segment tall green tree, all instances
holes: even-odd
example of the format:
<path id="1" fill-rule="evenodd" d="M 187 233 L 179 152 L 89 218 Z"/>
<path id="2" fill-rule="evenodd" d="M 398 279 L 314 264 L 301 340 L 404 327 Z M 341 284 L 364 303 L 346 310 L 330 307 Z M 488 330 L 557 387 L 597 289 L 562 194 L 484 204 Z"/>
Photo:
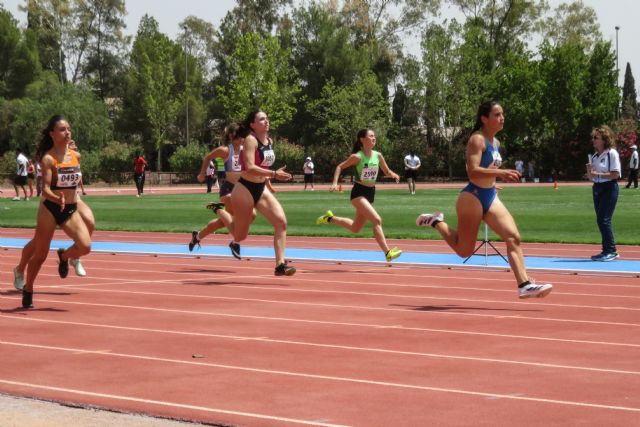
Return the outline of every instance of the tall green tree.
<path id="1" fill-rule="evenodd" d="M 72 73 L 71 81 L 75 83 L 81 78 L 92 86 L 102 99 L 121 95 L 121 83 L 124 70 L 124 53 L 129 42 L 129 37 L 124 34 L 126 26 L 124 19 L 126 12 L 124 0 L 75 0 L 72 18 L 74 23 L 74 30 L 69 33 L 67 40 L 68 63 L 74 62 L 68 68 Z"/>
<path id="2" fill-rule="evenodd" d="M 577 44 L 588 50 L 601 38 L 600 26 L 594 9 L 585 5 L 580 1 L 574 1 L 570 3 L 562 3 L 556 7 L 554 15 L 545 19 L 541 25 L 541 31 L 543 38 L 553 44 Z"/>
<path id="3" fill-rule="evenodd" d="M 635 80 L 632 72 L 630 63 L 627 63 L 624 78 L 622 94 L 622 116 L 626 118 L 633 118 L 638 120 L 638 112 L 639 114 L 637 93 L 635 85 Z"/>
<path id="4" fill-rule="evenodd" d="M 140 132 L 141 127 L 148 127 L 148 133 L 141 132 L 145 142 L 150 142 L 152 146 L 145 145 L 146 151 L 154 154 L 158 170 L 163 170 L 163 152 L 167 144 L 171 144 L 172 131 L 175 127 L 177 109 L 180 105 L 179 96 L 179 88 L 176 83 L 174 59 L 180 57 L 181 49 L 166 36 L 159 31 L 157 21 L 146 14 L 141 21 L 131 55 L 131 67 L 129 73 L 127 96 L 124 114 L 130 113 L 138 121 L 134 124 L 136 131 Z"/>
<path id="5" fill-rule="evenodd" d="M 323 125 L 317 129 L 314 140 L 316 146 L 321 147 L 322 159 L 318 159 L 319 171 L 325 173 L 330 168 L 349 154 L 358 130 L 365 127 L 370 127 L 376 132 L 378 149 L 385 152 L 389 145 L 387 134 L 390 120 L 388 105 L 375 75 L 371 72 L 365 72 L 362 76 L 351 84 L 338 87 L 331 81 L 326 84 L 322 91 L 320 98 L 309 103 L 308 107 L 312 116 Z"/>
<path id="6" fill-rule="evenodd" d="M 264 110 L 269 116 L 271 124 L 274 129 L 291 119 L 295 111 L 295 97 L 299 90 L 297 78 L 289 64 L 289 50 L 281 48 L 279 41 L 275 36 L 263 36 L 258 33 L 247 33 L 240 38 L 233 54 L 229 59 L 229 70 L 233 77 L 227 86 L 218 86 L 218 96 L 228 118 L 243 118 L 250 108 L 258 107 Z"/>
<path id="7" fill-rule="evenodd" d="M 37 78 L 41 71 L 34 34 L 31 32 L 21 32 L 17 25 L 17 22 L 9 12 L 0 8 L 0 96 L 5 96 L 9 98 L 23 97 L 26 86 Z"/>
<path id="8" fill-rule="evenodd" d="M 49 70 L 54 72 L 58 75 L 59 81 L 63 83 L 67 81 L 65 62 L 65 53 L 63 47 L 64 41 L 68 34 L 74 27 L 65 24 L 69 21 L 72 13 L 71 0 L 26 0 L 26 5 L 20 7 L 20 10 L 27 13 L 27 31 L 33 32 L 37 41 L 39 59 L 43 70 Z"/>

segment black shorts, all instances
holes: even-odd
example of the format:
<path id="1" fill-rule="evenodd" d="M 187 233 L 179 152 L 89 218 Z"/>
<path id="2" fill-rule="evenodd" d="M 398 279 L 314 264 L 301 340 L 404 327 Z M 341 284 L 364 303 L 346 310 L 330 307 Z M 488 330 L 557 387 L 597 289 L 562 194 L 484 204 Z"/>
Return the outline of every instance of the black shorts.
<path id="1" fill-rule="evenodd" d="M 28 173 L 27 176 L 27 178 L 32 179 L 36 178 L 35 177 L 34 173 Z"/>
<path id="2" fill-rule="evenodd" d="M 258 202 L 262 195 L 264 191 L 265 186 L 265 182 L 260 183 L 256 183 L 240 178 L 238 182 L 247 188 L 251 194 L 254 201 L 254 206 Z"/>
<path id="3" fill-rule="evenodd" d="M 222 181 L 226 179 L 226 171 L 217 171 L 216 174 L 217 178 Z"/>
<path id="4" fill-rule="evenodd" d="M 66 204 L 62 212 L 59 205 L 47 199 L 42 203 L 49 211 L 54 217 L 57 225 L 62 226 L 72 215 L 77 209 L 77 204 Z"/>
<path id="5" fill-rule="evenodd" d="M 14 179 L 15 186 L 16 185 L 23 186 L 27 184 L 27 176 L 17 175 L 16 175 Z"/>
<path id="6" fill-rule="evenodd" d="M 414 180 L 415 181 L 417 177 L 417 170 L 411 169 L 406 169 L 404 174 L 405 180 L 408 180 L 410 178 Z"/>
<path id="7" fill-rule="evenodd" d="M 234 184 L 229 181 L 225 180 L 220 186 L 219 195 L 220 198 L 230 195 L 234 187 Z"/>
<path id="8" fill-rule="evenodd" d="M 304 183 L 313 183 L 313 180 L 314 174 L 304 174 Z"/>
<path id="9" fill-rule="evenodd" d="M 374 203 L 375 193 L 375 187 L 368 187 L 358 183 L 359 182 L 355 182 L 351 192 L 350 200 L 354 200 L 354 199 L 359 197 L 363 197 L 367 200 L 372 204 Z"/>

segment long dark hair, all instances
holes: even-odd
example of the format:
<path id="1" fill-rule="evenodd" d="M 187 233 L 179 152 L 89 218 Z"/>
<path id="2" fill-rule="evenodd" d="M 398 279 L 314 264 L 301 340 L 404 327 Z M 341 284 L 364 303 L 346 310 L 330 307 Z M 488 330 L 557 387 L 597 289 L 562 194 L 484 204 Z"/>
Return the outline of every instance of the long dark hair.
<path id="1" fill-rule="evenodd" d="M 248 113 L 245 119 L 242 123 L 242 124 L 250 133 L 252 130 L 251 125 L 255 120 L 256 116 L 261 112 L 264 112 L 260 109 L 254 109 Z"/>
<path id="2" fill-rule="evenodd" d="M 474 127 L 472 131 L 472 134 L 480 130 L 484 125 L 481 119 L 482 116 L 489 117 L 491 111 L 494 106 L 501 104 L 497 100 L 493 99 L 494 100 L 487 101 L 481 104 L 478 109 L 476 117 L 476 122 Z"/>
<path id="3" fill-rule="evenodd" d="M 242 123 L 233 122 L 226 126 L 224 130 L 222 141 L 225 146 L 227 146 L 232 143 L 233 140 L 237 138 L 245 138 L 249 134 L 249 130 L 245 127 L 246 126 Z"/>
<path id="4" fill-rule="evenodd" d="M 50 132 L 53 131 L 58 122 L 63 120 L 67 121 L 65 117 L 61 115 L 53 115 L 49 120 L 47 125 L 41 132 L 41 139 L 36 152 L 36 158 L 40 159 L 52 148 L 54 144 L 53 140 L 50 135 Z"/>
<path id="5" fill-rule="evenodd" d="M 367 133 L 372 129 L 368 128 L 363 128 L 358 131 L 355 142 L 353 146 L 352 151 L 351 153 L 354 154 L 361 150 L 362 148 L 361 138 L 367 137 Z"/>

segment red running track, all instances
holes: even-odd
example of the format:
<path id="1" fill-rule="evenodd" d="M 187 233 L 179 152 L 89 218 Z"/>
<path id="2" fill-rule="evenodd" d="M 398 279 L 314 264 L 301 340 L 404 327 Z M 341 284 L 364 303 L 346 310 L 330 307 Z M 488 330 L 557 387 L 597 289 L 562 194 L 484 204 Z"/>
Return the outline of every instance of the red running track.
<path id="1" fill-rule="evenodd" d="M 636 425 L 640 416 L 640 321 L 640 280 L 632 277 L 609 276 L 539 275 L 555 285 L 554 292 L 544 300 L 518 301 L 511 273 L 503 272 L 308 263 L 296 263 L 299 272 L 293 277 L 274 277 L 272 262 L 213 259 L 92 254 L 84 261 L 89 277 L 58 279 L 53 256 L 46 262 L 37 284 L 34 311 L 17 309 L 21 296 L 9 288 L 10 271 L 20 255 L 17 250 L 0 251 L 2 287 L 0 294 L 0 392 L 124 411 L 228 425 L 260 426 L 299 425 L 415 426 L 578 425 Z"/>

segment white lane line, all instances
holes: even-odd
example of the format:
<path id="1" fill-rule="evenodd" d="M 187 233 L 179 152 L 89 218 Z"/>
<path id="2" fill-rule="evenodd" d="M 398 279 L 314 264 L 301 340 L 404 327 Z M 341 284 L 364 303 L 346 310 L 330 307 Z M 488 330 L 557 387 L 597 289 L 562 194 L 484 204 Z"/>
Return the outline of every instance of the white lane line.
<path id="1" fill-rule="evenodd" d="M 366 324 L 350 322 L 335 322 L 320 320 L 301 319 L 280 317 L 233 314 L 162 308 L 109 304 L 78 302 L 44 300 L 42 301 L 64 304 L 98 307 L 117 308 L 126 310 L 131 309 L 138 311 L 142 310 L 163 313 L 175 313 L 193 315 L 199 315 L 240 319 L 251 319 L 264 320 L 276 322 L 295 323 L 327 325 L 332 326 L 345 326 L 363 328 L 372 328 L 377 329 L 389 325 L 373 324 Z M 398 327 L 399 330 L 450 334 L 476 336 L 505 338 L 567 343 L 624 347 L 635 348 L 640 348 L 640 344 L 569 339 L 492 333 L 428 328 L 408 327 Z M 6 315 L 0 315 L 0 318 L 9 316 Z"/>
<path id="2" fill-rule="evenodd" d="M 342 425 L 317 422 L 294 419 L 254 413 L 227 410 L 223 409 L 183 404 L 178 403 L 132 397 L 128 396 L 108 394 L 76 389 L 66 388 L 29 383 L 0 379 L 0 383 L 15 386 L 74 394 L 85 396 L 140 403 L 183 409 L 195 410 L 212 413 L 216 413 L 239 416 L 275 421 L 306 425 L 333 427 L 346 427 Z"/>
<path id="3" fill-rule="evenodd" d="M 323 348 L 397 355 L 402 355 L 479 362 L 497 363 L 549 368 L 618 374 L 640 375 L 640 371 L 632 371 L 557 364 L 537 362 L 528 362 L 517 360 L 501 359 L 420 352 L 383 349 L 379 348 L 349 346 L 343 345 L 276 339 L 264 337 L 241 336 L 159 329 L 101 324 L 81 322 L 63 321 L 21 317 L 12 317 L 0 315 L 0 318 L 14 320 L 39 322 L 43 323 L 121 330 L 184 336 L 201 337 L 242 341 L 252 341 Z M 102 350 L 107 354 L 111 350 Z"/>
<path id="4" fill-rule="evenodd" d="M 449 388 L 427 386 L 345 377 L 340 377 L 327 375 L 309 374 L 290 371 L 273 370 L 231 365 L 163 358 L 120 353 L 95 353 L 104 356 L 109 356 L 140 360 L 168 363 L 207 367 L 265 374 L 277 375 L 311 379 L 325 380 L 388 387 L 447 393 L 488 398 L 495 398 L 573 406 L 632 412 L 640 412 L 640 408 L 572 401 L 520 396 L 508 394 L 491 393 Z M 36 345 L 31 344 L 0 341 L 0 344 L 29 348 L 70 352 L 75 352 L 79 349 L 60 347 Z M 1 379 L 0 382 L 8 382 Z"/>
<path id="5" fill-rule="evenodd" d="M 186 294 L 134 291 L 115 289 L 84 288 L 80 286 L 72 289 L 100 293 L 133 294 L 137 295 L 203 299 L 240 301 L 317 307 L 345 309 L 349 310 L 358 309 L 364 310 L 427 314 L 432 315 L 465 316 L 498 319 L 506 318 L 524 320 L 538 320 L 566 323 L 571 323 L 605 325 L 640 327 L 639 323 L 597 321 L 585 320 L 542 317 L 534 317 L 519 315 L 486 314 L 478 313 L 464 313 L 456 312 L 457 307 L 446 306 L 450 311 L 440 310 L 429 311 L 411 310 L 412 306 L 419 310 L 420 304 L 413 304 L 406 308 L 391 308 L 364 306 L 331 304 L 249 298 Z M 521 307 L 530 307 L 536 304 L 535 302 L 524 303 L 516 301 L 512 302 L 489 300 L 460 299 L 454 298 L 423 296 L 400 296 L 392 294 L 367 294 L 355 293 L 355 295 L 380 296 L 389 297 L 408 298 L 418 300 L 426 299 L 435 300 L 442 300 L 452 303 L 460 301 L 478 303 L 517 304 Z M 308 290 L 289 288 L 285 289 L 270 287 L 264 287 L 264 289 L 271 290 L 304 292 L 309 291 L 324 293 L 330 292 L 348 294 L 350 292 L 340 291 Z M 259 285 L 244 286 L 240 285 L 218 285 L 233 288 L 259 289 Z M 608 307 L 593 307 L 602 310 L 626 310 L 626 308 Z M 560 307 L 589 308 L 591 306 L 568 306 L 555 304 Z M 46 302 L 66 302 L 57 300 L 41 299 Z M 536 303 L 544 306 L 546 303 Z M 466 309 L 462 307 L 458 309 Z"/>

